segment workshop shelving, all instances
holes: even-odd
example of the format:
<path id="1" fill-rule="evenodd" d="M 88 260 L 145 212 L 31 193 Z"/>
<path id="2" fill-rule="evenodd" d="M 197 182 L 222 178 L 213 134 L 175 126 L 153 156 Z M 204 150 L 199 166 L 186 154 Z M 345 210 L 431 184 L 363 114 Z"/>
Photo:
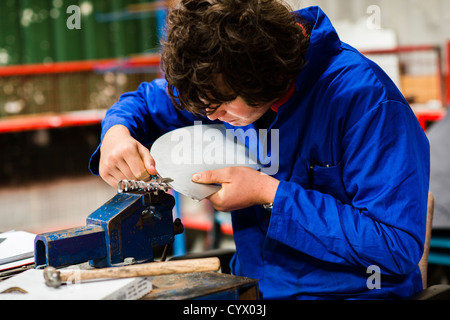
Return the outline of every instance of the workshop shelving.
<path id="1" fill-rule="evenodd" d="M 66 1 L 30 0 L 7 0 L 0 3 L 0 117 L 51 113 L 55 114 L 81 110 L 106 109 L 117 99 L 120 93 L 135 89 L 140 82 L 152 80 L 159 72 L 159 64 L 158 51 L 166 5 L 165 1 L 119 0 L 109 1 L 105 0 L 87 1 L 70 0 Z M 68 22 L 78 18 L 79 27 L 71 28 Z M 69 10 L 70 6 L 78 7 L 78 12 Z M 125 14 L 132 14 L 126 19 L 120 18 Z"/>
<path id="2" fill-rule="evenodd" d="M 3 93 L 0 97 L 3 118 L 0 118 L 0 132 L 53 128 L 63 126 L 78 125 L 100 123 L 105 110 L 114 103 L 123 92 L 135 90 L 141 81 L 149 81 L 158 75 L 159 55 L 150 54 L 123 59 L 90 60 L 85 61 L 61 62 L 46 64 L 35 64 L 0 67 L 0 87 Z M 8 117 L 8 111 L 13 115 Z"/>
<path id="3" fill-rule="evenodd" d="M 165 2 L 144 0 L 116 0 L 110 1 L 104 0 L 86 1 L 72 0 L 6 0 L 0 2 L 0 65 L 14 65 L 21 64 L 102 59 L 123 57 L 156 49 L 158 48 L 164 16 Z M 80 23 L 78 27 L 71 26 L 73 19 L 78 19 Z M 68 9 L 73 5 L 79 8 L 78 12 Z M 134 15 L 126 19 L 120 18 L 125 14 Z"/>
<path id="4" fill-rule="evenodd" d="M 442 58 L 442 50 L 441 46 L 423 45 L 399 46 L 392 49 L 373 50 L 363 51 L 364 54 L 378 63 L 388 74 L 394 81 L 410 104 L 417 117 L 422 128 L 426 130 L 429 124 L 433 122 L 438 121 L 446 115 L 447 107 L 450 103 L 449 88 L 449 72 L 448 70 L 450 63 L 449 57 L 450 43 L 444 48 L 445 54 L 445 59 Z"/>

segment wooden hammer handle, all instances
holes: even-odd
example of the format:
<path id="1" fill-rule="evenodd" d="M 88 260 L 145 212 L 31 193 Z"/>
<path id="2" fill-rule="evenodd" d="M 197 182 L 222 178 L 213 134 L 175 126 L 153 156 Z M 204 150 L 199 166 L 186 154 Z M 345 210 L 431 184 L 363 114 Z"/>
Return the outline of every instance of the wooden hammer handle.
<path id="1" fill-rule="evenodd" d="M 179 260 L 163 262 L 155 262 L 119 267 L 113 267 L 100 269 L 86 270 L 61 270 L 60 276 L 62 282 L 95 279 L 111 279 L 152 276 L 174 274 L 199 272 L 216 271 L 220 269 L 220 260 L 215 257 L 211 258 L 192 259 L 184 260 Z"/>

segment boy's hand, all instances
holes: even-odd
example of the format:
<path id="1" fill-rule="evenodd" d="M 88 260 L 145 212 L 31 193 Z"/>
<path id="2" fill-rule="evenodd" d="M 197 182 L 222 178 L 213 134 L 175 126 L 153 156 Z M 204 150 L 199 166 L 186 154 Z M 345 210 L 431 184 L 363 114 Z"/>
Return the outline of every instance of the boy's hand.
<path id="1" fill-rule="evenodd" d="M 253 205 L 261 205 L 273 202 L 279 182 L 278 180 L 270 176 L 248 167 L 230 167 L 222 169 L 213 170 L 197 173 L 192 176 L 192 182 L 207 184 L 218 183 L 222 185 L 222 188 L 208 198 L 212 203 L 215 209 L 221 211 L 230 211 L 249 207 Z"/>
<path id="2" fill-rule="evenodd" d="M 103 180 L 113 187 L 117 188 L 119 181 L 124 179 L 133 180 L 145 180 L 151 175 L 156 175 L 155 162 L 151 156 L 149 150 L 131 136 L 127 128 L 121 125 L 115 125 L 108 130 L 103 139 L 100 151 L 99 173 Z"/>

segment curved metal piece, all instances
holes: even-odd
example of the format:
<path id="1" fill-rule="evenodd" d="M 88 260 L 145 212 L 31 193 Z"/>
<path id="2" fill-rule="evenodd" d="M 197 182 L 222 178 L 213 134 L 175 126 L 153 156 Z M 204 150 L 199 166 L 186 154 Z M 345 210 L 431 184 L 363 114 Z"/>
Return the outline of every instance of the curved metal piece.
<path id="1" fill-rule="evenodd" d="M 169 183 L 173 180 L 169 179 L 163 179 L 157 176 L 152 176 L 156 178 L 148 182 L 144 181 L 127 180 L 123 180 L 119 181 L 118 186 L 118 193 L 134 192 L 139 191 L 152 192 L 156 192 L 160 190 L 167 192 L 171 187 Z"/>

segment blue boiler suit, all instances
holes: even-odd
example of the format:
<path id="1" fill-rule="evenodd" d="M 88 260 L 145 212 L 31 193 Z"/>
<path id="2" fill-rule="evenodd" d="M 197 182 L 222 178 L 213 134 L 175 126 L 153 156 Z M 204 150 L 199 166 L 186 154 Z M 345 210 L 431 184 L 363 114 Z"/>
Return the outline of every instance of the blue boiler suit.
<path id="1" fill-rule="evenodd" d="M 330 21 L 319 7 L 311 7 L 294 12 L 301 16 L 302 24 L 312 31 L 307 56 L 307 63 L 296 80 L 295 91 L 288 101 L 278 108 L 275 120 L 271 124 L 269 130 L 279 129 L 279 170 L 272 175 L 280 181 L 271 213 L 260 206 L 254 206 L 231 213 L 236 252 L 230 265 L 234 274 L 258 279 L 263 299 L 384 299 L 407 297 L 423 289 L 418 264 L 423 252 L 429 182 L 429 144 L 411 109 L 395 85 L 379 67 L 350 46 L 341 42 Z M 158 79 L 148 83 L 142 83 L 136 91 L 123 94 L 120 99 L 107 113 L 103 123 L 102 138 L 111 125 L 124 124 L 141 143 L 148 145 L 163 133 L 184 126 L 191 125 L 200 119 L 188 112 L 176 110 L 166 92 L 166 80 Z M 90 170 L 98 175 L 99 148 L 91 157 Z M 368 285 L 374 279 L 372 270 L 379 271 L 379 284 L 375 287 Z M 254 128 L 252 124 L 242 129 Z M 203 123 L 211 123 L 205 117 Z"/>

